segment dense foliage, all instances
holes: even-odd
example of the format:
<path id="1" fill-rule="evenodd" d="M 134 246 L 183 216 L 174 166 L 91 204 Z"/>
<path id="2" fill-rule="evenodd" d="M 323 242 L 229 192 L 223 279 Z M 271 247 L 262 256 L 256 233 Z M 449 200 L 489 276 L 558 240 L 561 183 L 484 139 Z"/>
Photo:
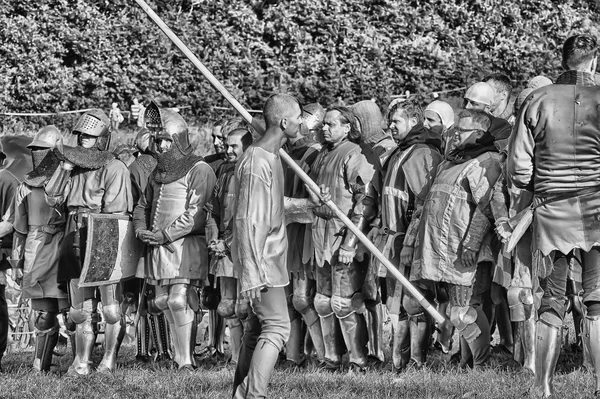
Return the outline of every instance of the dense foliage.
<path id="1" fill-rule="evenodd" d="M 461 88 L 494 71 L 505 72 L 519 85 L 539 73 L 555 78 L 560 71 L 560 46 L 566 37 L 575 32 L 589 32 L 597 36 L 598 17 L 594 1 L 520 0 L 422 0 L 323 0 L 151 0 L 150 5 L 243 105 L 256 110 L 272 92 L 291 92 L 305 102 L 318 101 L 324 104 L 339 102 L 351 103 L 367 98 L 375 98 L 384 105 L 393 96 L 408 90 L 430 100 L 432 92 Z M 140 96 L 146 101 L 156 99 L 164 106 L 189 105 L 188 117 L 194 116 L 203 121 L 225 115 L 210 107 L 227 105 L 220 96 L 132 0 L 0 0 L 0 112 L 51 112 L 99 106 L 107 109 L 114 100 L 127 110 L 133 97 Z M 41 123 L 48 119 L 38 118 L 31 121 Z"/>

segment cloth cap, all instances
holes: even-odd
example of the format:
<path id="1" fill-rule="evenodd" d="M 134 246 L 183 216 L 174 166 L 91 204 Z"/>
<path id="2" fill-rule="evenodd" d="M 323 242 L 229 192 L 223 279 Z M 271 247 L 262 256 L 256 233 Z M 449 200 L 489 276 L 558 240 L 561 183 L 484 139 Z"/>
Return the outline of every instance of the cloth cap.
<path id="1" fill-rule="evenodd" d="M 553 84 L 552 80 L 544 76 L 536 76 L 530 80 L 527 85 L 527 88 L 531 88 L 535 90 L 536 89 L 545 86 Z"/>
<path id="2" fill-rule="evenodd" d="M 526 98 L 536 89 L 528 87 L 527 87 L 519 93 L 515 100 L 514 104 L 514 108 L 515 114 L 519 111 Z"/>
<path id="3" fill-rule="evenodd" d="M 469 87 L 464 95 L 464 99 L 470 100 L 478 103 L 491 106 L 493 104 L 495 93 L 493 87 L 487 83 L 483 82 L 478 82 Z"/>
<path id="4" fill-rule="evenodd" d="M 370 100 L 363 100 L 349 107 L 358 120 L 361 128 L 361 135 L 366 142 L 370 142 L 370 138 L 374 138 L 381 135 L 382 130 L 383 116 L 377 104 Z"/>
<path id="5" fill-rule="evenodd" d="M 428 105 L 425 109 L 425 111 L 431 111 L 436 113 L 440 118 L 445 129 L 450 128 L 454 123 L 454 112 L 451 106 L 447 103 L 443 101 L 439 100 L 435 100 Z"/>

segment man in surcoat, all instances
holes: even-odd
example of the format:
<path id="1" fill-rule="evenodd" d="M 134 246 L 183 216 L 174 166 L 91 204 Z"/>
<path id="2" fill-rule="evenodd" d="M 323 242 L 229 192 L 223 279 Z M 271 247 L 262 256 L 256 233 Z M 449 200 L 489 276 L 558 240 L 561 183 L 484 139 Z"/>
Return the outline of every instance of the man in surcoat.
<path id="1" fill-rule="evenodd" d="M 107 151 L 110 143 L 110 121 L 104 112 L 98 108 L 84 113 L 76 122 L 72 132 L 77 135 L 78 145 L 74 148 L 65 148 L 64 159 L 45 186 L 46 199 L 49 206 L 57 207 L 66 204 L 68 211 L 66 234 L 62 247 L 63 257 L 59 270 L 58 281 L 69 280 L 70 318 L 76 324 L 75 339 L 75 358 L 67 373 L 72 376 L 86 375 L 91 372 L 91 354 L 96 339 L 92 317 L 96 310 L 98 302 L 102 301 L 102 313 L 106 323 L 105 332 L 105 354 L 96 371 L 104 373 L 112 373 L 116 368 L 117 353 L 125 333 L 124 316 L 121 309 L 122 295 L 122 283 L 115 283 L 93 287 L 79 287 L 79 279 L 85 255 L 88 219 L 89 214 L 128 214 L 132 211 L 133 205 L 129 172 L 125 164 L 116 158 L 112 152 Z"/>

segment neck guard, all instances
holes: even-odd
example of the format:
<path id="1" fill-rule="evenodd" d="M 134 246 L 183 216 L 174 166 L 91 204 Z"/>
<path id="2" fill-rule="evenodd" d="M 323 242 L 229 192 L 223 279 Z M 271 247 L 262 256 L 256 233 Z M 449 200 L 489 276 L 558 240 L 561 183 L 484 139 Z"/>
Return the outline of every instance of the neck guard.
<path id="1" fill-rule="evenodd" d="M 157 161 L 155 157 L 149 154 L 140 154 L 136 159 L 141 168 L 149 175 L 153 172 L 157 165 Z"/>
<path id="2" fill-rule="evenodd" d="M 105 166 L 116 158 L 112 152 L 102 151 L 96 148 L 86 148 L 79 146 L 72 148 L 65 148 L 64 153 L 64 158 L 68 161 L 79 167 L 86 169 L 94 170 Z"/>
<path id="3" fill-rule="evenodd" d="M 183 154 L 177 146 L 173 145 L 169 151 L 157 155 L 157 164 L 154 175 L 154 180 L 160 184 L 169 184 L 185 176 L 196 163 L 203 160 L 203 157 L 199 156 Z"/>
<path id="4" fill-rule="evenodd" d="M 25 175 L 24 180 L 25 183 L 32 187 L 42 187 L 52 176 L 55 170 L 59 167 L 61 160 L 57 149 L 49 151 L 46 155 L 41 161 L 32 171 Z"/>

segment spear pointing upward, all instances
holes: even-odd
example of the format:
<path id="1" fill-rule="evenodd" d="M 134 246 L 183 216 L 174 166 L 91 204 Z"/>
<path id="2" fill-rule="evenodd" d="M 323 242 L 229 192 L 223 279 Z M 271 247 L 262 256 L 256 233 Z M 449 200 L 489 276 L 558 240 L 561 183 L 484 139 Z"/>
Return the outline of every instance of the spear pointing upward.
<path id="1" fill-rule="evenodd" d="M 264 134 L 264 129 L 250 114 L 212 74 L 191 51 L 148 5 L 144 0 L 135 0 L 138 4 L 169 38 L 178 47 L 209 81 L 239 113 L 239 114 L 259 132 Z M 386 268 L 402 285 L 425 309 L 438 323 L 442 323 L 446 320 L 403 275 L 352 222 L 337 206 L 332 200 L 324 202 L 359 240 Z M 320 191 L 319 187 L 292 159 L 283 149 L 279 149 L 279 155 L 283 160 L 300 178 L 313 192 L 319 195 Z"/>

